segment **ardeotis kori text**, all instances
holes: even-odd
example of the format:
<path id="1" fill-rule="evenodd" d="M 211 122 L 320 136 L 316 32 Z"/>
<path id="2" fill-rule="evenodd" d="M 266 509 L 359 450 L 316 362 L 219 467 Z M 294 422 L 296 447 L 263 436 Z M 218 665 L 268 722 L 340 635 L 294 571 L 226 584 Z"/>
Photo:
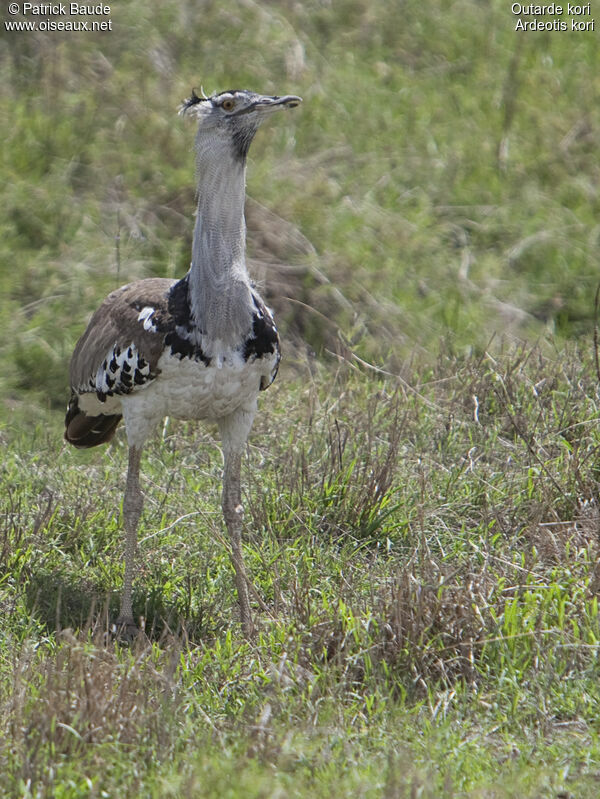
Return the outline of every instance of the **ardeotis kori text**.
<path id="1" fill-rule="evenodd" d="M 72 393 L 66 416 L 65 439 L 76 447 L 91 447 L 109 441 L 123 417 L 130 451 L 123 509 L 125 532 L 125 573 L 118 625 L 133 629 L 132 589 L 138 525 L 143 503 L 139 479 L 142 446 L 165 415 L 180 419 L 206 419 L 218 422 L 224 458 L 222 509 L 230 537 L 242 626 L 246 635 L 252 635 L 253 625 L 241 546 L 242 518 L 240 481 L 241 459 L 254 418 L 259 390 L 266 389 L 275 378 L 280 358 L 279 338 L 271 313 L 253 287 L 246 270 L 244 214 L 246 155 L 260 123 L 275 110 L 295 107 L 302 101 L 296 96 L 263 96 L 247 91 L 229 91 L 201 99 L 195 93 L 183 104 L 182 113 L 195 115 L 199 123 L 195 142 L 198 185 L 198 202 L 189 272 L 180 280 L 153 278 L 134 282 L 111 293 L 98 308 L 72 354 L 70 374 Z"/>

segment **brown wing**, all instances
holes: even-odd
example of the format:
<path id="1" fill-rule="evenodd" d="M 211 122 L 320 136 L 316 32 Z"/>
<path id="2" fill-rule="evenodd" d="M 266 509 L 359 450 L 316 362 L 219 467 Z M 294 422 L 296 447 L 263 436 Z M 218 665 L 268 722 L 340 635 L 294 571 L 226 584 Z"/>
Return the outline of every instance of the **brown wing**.
<path id="1" fill-rule="evenodd" d="M 167 279 L 153 278 L 132 283 L 122 287 L 111 293 L 93 315 L 86 330 L 76 345 L 71 361 L 70 376 L 72 391 L 78 394 L 92 392 L 99 394 L 127 393 L 156 376 L 156 365 L 163 348 L 165 320 L 169 316 L 168 303 L 169 291 L 176 281 Z M 139 372 L 137 381 L 135 374 L 136 367 Z"/>
<path id="2" fill-rule="evenodd" d="M 71 397 L 65 420 L 65 439 L 77 447 L 92 447 L 106 442 L 111 439 L 121 419 L 119 395 L 127 394 L 154 379 L 157 374 L 157 363 L 164 346 L 164 333 L 172 324 L 169 308 L 169 291 L 177 281 L 155 278 L 135 282 L 122 287 L 111 293 L 93 315 L 87 328 L 75 347 L 70 366 Z"/>

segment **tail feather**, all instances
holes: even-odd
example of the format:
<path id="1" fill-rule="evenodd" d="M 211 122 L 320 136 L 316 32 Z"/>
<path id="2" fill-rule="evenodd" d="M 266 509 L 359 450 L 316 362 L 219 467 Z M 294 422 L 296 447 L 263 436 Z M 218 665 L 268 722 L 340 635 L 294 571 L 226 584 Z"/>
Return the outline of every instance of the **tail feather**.
<path id="1" fill-rule="evenodd" d="M 67 442 L 78 448 L 88 448 L 108 442 L 113 436 L 122 417 L 120 414 L 108 415 L 101 414 L 96 416 L 88 416 L 79 409 L 77 396 L 75 394 L 69 403 L 65 420 L 65 432 L 64 436 Z"/>

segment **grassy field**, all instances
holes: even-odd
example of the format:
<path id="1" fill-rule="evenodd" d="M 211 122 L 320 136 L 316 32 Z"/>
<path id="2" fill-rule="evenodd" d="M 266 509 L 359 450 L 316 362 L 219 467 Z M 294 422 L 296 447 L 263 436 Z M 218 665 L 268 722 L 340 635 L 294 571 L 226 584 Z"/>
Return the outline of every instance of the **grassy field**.
<path id="1" fill-rule="evenodd" d="M 598 415 L 600 398 L 593 340 L 599 245 L 600 58 L 596 33 L 518 33 L 508 5 L 500 2 L 220 2 L 129 2 L 111 5 L 111 32 L 6 32 L 0 43 L 0 178 L 0 438 L 3 449 L 0 498 L 0 794 L 9 797 L 210 797 L 272 799 L 323 797 L 596 798 L 600 782 Z M 250 153 L 247 214 L 251 268 L 276 312 L 286 348 L 280 377 L 264 397 L 244 462 L 245 550 L 260 633 L 251 644 L 240 636 L 231 564 L 219 506 L 221 456 L 215 429 L 168 421 L 144 453 L 139 573 L 134 588 L 135 614 L 145 621 L 146 638 L 127 648 L 106 636 L 122 580 L 121 501 L 128 452 L 122 431 L 108 448 L 80 453 L 62 445 L 69 354 L 90 313 L 109 290 L 138 276 L 180 276 L 188 269 L 194 208 L 193 127 L 175 115 L 191 86 L 209 91 L 237 86 L 303 96 L 303 106 L 260 132 Z"/>

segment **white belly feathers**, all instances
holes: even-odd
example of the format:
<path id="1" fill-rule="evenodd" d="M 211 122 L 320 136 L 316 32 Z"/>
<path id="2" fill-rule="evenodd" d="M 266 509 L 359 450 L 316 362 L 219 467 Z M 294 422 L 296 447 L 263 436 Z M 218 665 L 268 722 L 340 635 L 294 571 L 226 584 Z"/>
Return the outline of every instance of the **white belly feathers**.
<path id="1" fill-rule="evenodd" d="M 152 382 L 138 388 L 130 394 L 119 397 L 130 445 L 141 445 L 160 421 L 166 416 L 184 420 L 203 420 L 218 421 L 241 409 L 254 411 L 259 393 L 261 378 L 273 368 L 277 355 L 247 362 L 238 354 L 225 361 L 221 367 L 206 364 L 194 359 L 183 359 L 165 352 L 158 361 L 160 372 Z"/>
<path id="2" fill-rule="evenodd" d="M 147 402 L 148 410 L 155 407 L 161 417 L 167 415 L 183 419 L 219 419 L 231 413 L 249 401 L 254 401 L 259 392 L 261 378 L 272 369 L 271 357 L 245 362 L 239 353 L 235 353 L 224 361 L 220 367 L 212 364 L 207 366 L 199 360 L 177 357 L 166 351 L 158 361 L 159 375 L 151 385 L 151 391 L 138 391 L 132 396 L 123 398 L 125 404 L 129 399 Z"/>

